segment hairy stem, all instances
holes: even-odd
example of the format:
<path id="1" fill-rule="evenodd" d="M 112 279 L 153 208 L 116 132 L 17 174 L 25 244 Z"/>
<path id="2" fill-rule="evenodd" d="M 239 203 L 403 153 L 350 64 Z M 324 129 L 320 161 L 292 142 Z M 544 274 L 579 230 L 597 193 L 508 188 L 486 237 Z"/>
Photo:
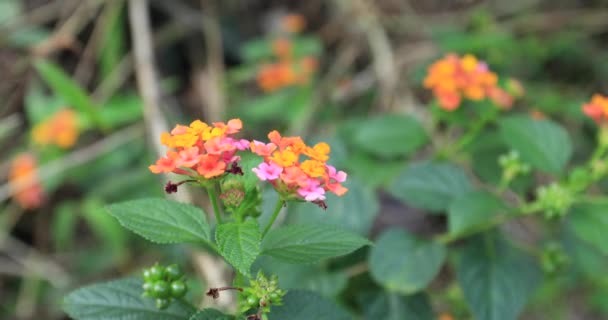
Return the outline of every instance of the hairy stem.
<path id="1" fill-rule="evenodd" d="M 208 185 L 206 187 L 210 201 L 211 201 L 213 208 L 215 217 L 218 224 L 221 224 L 222 222 L 221 214 L 218 201 L 217 193 L 214 185 Z"/>

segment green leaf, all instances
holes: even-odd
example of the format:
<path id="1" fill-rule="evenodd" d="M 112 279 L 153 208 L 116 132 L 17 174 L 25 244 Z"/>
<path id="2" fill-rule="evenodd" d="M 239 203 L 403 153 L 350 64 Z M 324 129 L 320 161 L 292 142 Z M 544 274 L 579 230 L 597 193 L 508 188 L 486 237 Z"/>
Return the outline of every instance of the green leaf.
<path id="1" fill-rule="evenodd" d="M 437 212 L 447 209 L 453 200 L 459 196 L 468 192 L 473 188 L 463 169 L 451 163 L 433 162 L 419 162 L 411 165 L 402 173 L 398 177 L 389 190 L 393 196 L 407 203 L 412 206 Z"/>
<path id="2" fill-rule="evenodd" d="M 421 124 L 415 119 L 411 117 L 402 115 L 384 115 L 367 120 L 352 136 L 352 143 L 358 148 L 365 151 L 384 158 L 398 157 L 407 155 L 422 146 L 427 140 L 427 136 L 425 131 Z"/>
<path id="3" fill-rule="evenodd" d="M 518 316 L 540 282 L 541 274 L 535 260 L 498 239 L 493 239 L 487 234 L 485 238 L 473 238 L 460 255 L 456 268 L 457 277 L 467 302 L 475 318 L 487 320 L 516 320 Z"/>
<path id="4" fill-rule="evenodd" d="M 369 260 L 370 271 L 373 279 L 388 289 L 403 294 L 409 294 L 417 292 L 423 289 L 432 281 L 439 271 L 444 261 L 446 253 L 445 247 L 440 244 L 416 238 L 404 230 L 393 228 L 383 233 L 378 239 L 375 246 L 371 249 Z"/>
<path id="5" fill-rule="evenodd" d="M 572 147 L 570 138 L 566 130 L 557 124 L 549 120 L 536 120 L 523 116 L 513 116 L 500 121 L 500 128 L 501 134 L 504 140 L 510 147 L 519 152 L 522 160 L 539 170 L 554 174 L 559 174 L 564 168 L 572 154 Z"/>
<path id="6" fill-rule="evenodd" d="M 363 296 L 361 305 L 363 306 L 365 313 L 365 319 L 401 320 L 431 320 L 435 319 L 431 305 L 427 295 L 421 293 L 409 296 L 405 296 L 392 293 L 376 293 Z"/>
<path id="7" fill-rule="evenodd" d="M 37 60 L 34 64 L 41 77 L 56 95 L 60 96 L 75 109 L 78 110 L 89 118 L 89 120 L 103 128 L 103 123 L 98 113 L 98 108 L 89 97 L 86 91 L 77 83 L 73 80 L 57 65 L 44 60 Z"/>
<path id="8" fill-rule="evenodd" d="M 282 262 L 267 256 L 262 256 L 253 264 L 253 270 L 256 274 L 260 269 L 266 274 L 270 274 L 278 276 L 280 288 L 288 290 L 295 289 L 309 290 L 316 292 L 326 297 L 334 297 L 341 293 L 346 287 L 348 283 L 348 278 L 346 273 L 338 271 L 334 272 L 330 272 L 325 270 L 324 266 L 299 264 L 298 265 Z"/>
<path id="9" fill-rule="evenodd" d="M 235 319 L 235 317 L 230 315 L 227 315 L 218 310 L 212 308 L 208 308 L 200 311 L 193 315 L 189 320 L 230 320 Z"/>
<path id="10" fill-rule="evenodd" d="M 365 245 L 371 244 L 368 240 L 356 234 L 349 231 L 342 230 L 336 227 L 327 225 L 308 224 L 306 225 L 293 225 L 274 229 L 269 232 L 262 242 L 262 254 L 268 255 L 280 260 L 291 263 L 313 263 L 328 258 L 345 255 Z"/>
<path id="11" fill-rule="evenodd" d="M 216 234 L 216 239 L 221 255 L 235 268 L 245 275 L 250 275 L 250 267 L 260 253 L 260 249 L 261 235 L 258 224 L 256 220 L 248 220 L 241 223 L 229 223 L 221 224 L 217 227 Z"/>
<path id="12" fill-rule="evenodd" d="M 569 216 L 569 225 L 575 235 L 583 241 L 593 246 L 602 252 L 603 254 L 608 255 L 608 242 L 606 239 L 606 235 L 608 232 L 608 200 L 601 199 L 601 201 L 590 203 L 582 203 L 575 205 L 570 211 Z"/>
<path id="13" fill-rule="evenodd" d="M 72 318 L 76 320 L 179 320 L 189 319 L 195 311 L 193 307 L 180 300 L 174 300 L 168 308 L 164 310 L 157 310 L 154 299 L 142 297 L 142 281 L 138 278 L 129 278 L 88 286 L 74 291 L 64 298 L 63 310 Z"/>
<path id="14" fill-rule="evenodd" d="M 207 242 L 210 238 L 210 229 L 206 219 L 206 214 L 202 209 L 186 204 L 158 198 L 148 198 L 128 201 L 110 205 L 107 208 L 111 215 L 118 219 L 122 226 L 153 242 L 165 244 L 172 243 L 197 242 Z"/>
<path id="15" fill-rule="evenodd" d="M 463 234 L 474 230 L 485 223 L 496 218 L 500 213 L 504 213 L 507 209 L 506 204 L 498 197 L 486 191 L 474 191 L 460 197 L 453 201 L 448 210 L 449 216 L 449 234 Z"/>
<path id="16" fill-rule="evenodd" d="M 328 207 L 326 211 L 313 204 L 305 203 L 289 205 L 293 212 L 293 219 L 298 223 L 308 224 L 313 223 L 333 225 L 356 232 L 363 235 L 368 233 L 379 210 L 379 203 L 373 191 L 354 178 L 350 177 L 344 184 L 349 190 L 346 194 L 340 197 L 333 195 L 329 195 L 325 201 Z"/>
<path id="17" fill-rule="evenodd" d="M 300 290 L 290 290 L 285 296 L 283 300 L 283 305 L 279 306 L 273 306 L 269 315 L 269 320 L 308 320 L 312 319 L 319 320 L 349 320 L 354 318 L 349 313 L 331 301 L 324 298 L 318 294 L 313 292 Z"/>

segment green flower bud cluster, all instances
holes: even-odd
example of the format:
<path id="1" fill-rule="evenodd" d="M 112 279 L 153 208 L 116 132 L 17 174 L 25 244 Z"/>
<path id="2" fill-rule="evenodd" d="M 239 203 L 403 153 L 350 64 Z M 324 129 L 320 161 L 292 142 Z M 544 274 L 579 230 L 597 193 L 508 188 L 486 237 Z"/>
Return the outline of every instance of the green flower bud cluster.
<path id="1" fill-rule="evenodd" d="M 547 219 L 555 218 L 564 216 L 573 204 L 575 199 L 574 193 L 569 189 L 557 183 L 553 183 L 549 185 L 540 187 L 537 192 L 537 201 L 541 210 L 543 210 Z"/>
<path id="2" fill-rule="evenodd" d="M 262 202 L 261 193 L 256 185 L 248 186 L 238 177 L 224 180 L 221 185 L 221 191 L 220 198 L 226 210 L 244 219 L 247 215 L 255 218 L 262 214 L 259 208 Z"/>
<path id="3" fill-rule="evenodd" d="M 156 307 L 159 309 L 166 309 L 170 304 L 173 298 L 174 299 L 182 298 L 187 292 L 187 287 L 184 278 L 184 272 L 175 264 L 164 267 L 156 264 L 154 266 L 143 270 L 143 278 L 144 282 L 142 286 L 144 291 L 143 296 L 157 299 L 156 300 Z"/>
<path id="4" fill-rule="evenodd" d="M 522 162 L 518 152 L 512 149 L 510 152 L 506 154 L 499 157 L 499 163 L 503 171 L 503 181 L 510 182 L 519 175 L 524 175 L 530 172 L 530 166 Z"/>
<path id="5" fill-rule="evenodd" d="M 286 292 L 278 287 L 278 279 L 276 275 L 273 275 L 269 280 L 262 272 L 258 272 L 256 279 L 250 281 L 250 286 L 245 288 L 239 295 L 240 307 L 242 313 L 254 309 L 263 314 L 270 312 L 271 305 L 282 305 L 282 299 Z"/>
<path id="6" fill-rule="evenodd" d="M 569 257 L 564 251 L 562 247 L 557 243 L 548 243 L 544 248 L 542 252 L 540 257 L 542 269 L 548 274 L 554 274 L 565 266 L 569 261 Z"/>

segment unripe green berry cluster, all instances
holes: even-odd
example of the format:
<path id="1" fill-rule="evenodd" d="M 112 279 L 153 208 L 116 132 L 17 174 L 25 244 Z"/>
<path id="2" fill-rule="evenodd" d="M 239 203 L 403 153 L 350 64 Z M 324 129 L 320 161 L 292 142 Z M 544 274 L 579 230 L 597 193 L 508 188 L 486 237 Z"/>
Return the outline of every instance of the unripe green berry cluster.
<path id="1" fill-rule="evenodd" d="M 261 311 L 262 315 L 270 312 L 271 305 L 282 305 L 282 299 L 286 292 L 278 287 L 278 279 L 276 275 L 274 275 L 269 279 L 260 272 L 257 275 L 255 280 L 250 280 L 250 286 L 245 288 L 239 295 L 241 312 L 245 312 L 252 309 Z"/>
<path id="2" fill-rule="evenodd" d="M 551 275 L 556 273 L 566 265 L 570 261 L 568 256 L 562 247 L 557 243 L 549 243 L 544 247 L 540 257 L 541 264 L 542 268 L 546 273 Z"/>
<path id="3" fill-rule="evenodd" d="M 164 267 L 156 263 L 154 266 L 143 270 L 143 278 L 144 282 L 142 286 L 144 291 L 143 296 L 157 299 L 156 300 L 156 307 L 159 309 L 166 309 L 170 304 L 173 299 L 182 298 L 187 292 L 187 287 L 184 278 L 184 272 L 175 264 Z"/>
<path id="4" fill-rule="evenodd" d="M 553 183 L 549 185 L 540 187 L 537 192 L 538 201 L 547 219 L 563 217 L 574 203 L 575 196 L 571 190 L 557 183 Z"/>
<path id="5" fill-rule="evenodd" d="M 503 175 L 505 180 L 510 182 L 516 177 L 520 175 L 524 175 L 530 172 L 530 166 L 522 162 L 518 152 L 512 149 L 510 152 L 499 157 L 499 164 L 503 170 Z"/>

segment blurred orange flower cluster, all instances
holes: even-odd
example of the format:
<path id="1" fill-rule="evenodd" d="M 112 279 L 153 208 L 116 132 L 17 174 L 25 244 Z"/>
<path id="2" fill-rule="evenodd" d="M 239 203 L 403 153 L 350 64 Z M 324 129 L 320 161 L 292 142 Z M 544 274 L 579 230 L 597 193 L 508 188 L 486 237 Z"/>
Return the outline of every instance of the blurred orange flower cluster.
<path id="1" fill-rule="evenodd" d="M 283 16 L 281 20 L 281 28 L 283 32 L 290 33 L 300 33 L 306 26 L 306 20 L 302 15 L 298 14 L 288 14 Z"/>
<path id="2" fill-rule="evenodd" d="M 72 146 L 76 143 L 79 133 L 76 113 L 72 110 L 68 108 L 63 108 L 44 121 L 35 126 L 32 131 L 32 139 L 34 143 L 42 146 L 51 145 L 56 145 L 64 149 Z"/>
<path id="3" fill-rule="evenodd" d="M 37 160 L 34 155 L 28 153 L 24 153 L 18 155 L 13 159 L 9 176 L 9 183 L 14 200 L 24 209 L 32 209 L 40 207 L 45 198 L 44 190 L 43 189 L 36 173 L 37 169 Z"/>
<path id="4" fill-rule="evenodd" d="M 257 74 L 257 82 L 260 88 L 266 92 L 272 92 L 289 86 L 305 84 L 311 79 L 318 67 L 318 63 L 316 58 L 309 56 L 298 58 L 294 56 L 294 48 L 293 43 L 288 37 L 275 39 L 272 43 L 272 50 L 277 59 L 275 63 L 269 63 L 261 65 Z M 282 20 L 282 28 L 285 33 L 290 34 L 299 33 L 304 27 L 306 22 L 301 15 L 293 14 L 285 16 Z"/>
<path id="5" fill-rule="evenodd" d="M 267 144 L 253 140 L 250 147 L 252 152 L 264 158 L 263 162 L 253 170 L 261 181 L 268 181 L 284 196 L 291 196 L 308 201 L 320 204 L 325 200 L 325 192 L 330 191 L 341 197 L 348 189 L 340 184 L 346 180 L 347 174 L 326 163 L 329 159 L 330 146 L 323 142 L 317 144 L 311 147 L 306 145 L 300 137 L 283 137 L 276 131 L 272 131 L 267 135 L 271 142 Z M 301 161 L 302 156 L 308 157 L 308 159 Z"/>
<path id="6" fill-rule="evenodd" d="M 434 95 L 438 98 L 440 107 L 448 111 L 452 111 L 458 108 L 461 104 L 463 98 L 475 101 L 479 101 L 484 99 L 489 98 L 500 107 L 507 108 L 511 106 L 513 102 L 513 97 L 504 90 L 498 87 L 498 78 L 496 74 L 490 71 L 486 63 L 478 60 L 475 56 L 468 54 L 461 57 L 454 54 L 449 54 L 442 59 L 434 63 L 429 67 L 427 76 L 424 80 L 424 87 L 433 90 Z"/>
<path id="7" fill-rule="evenodd" d="M 263 65 L 258 71 L 257 80 L 258 84 L 263 91 L 270 92 L 283 88 L 295 85 L 306 84 L 315 72 L 317 68 L 317 60 L 313 57 L 305 57 L 297 61 L 285 60 L 276 63 Z"/>
<path id="8" fill-rule="evenodd" d="M 608 97 L 603 96 L 599 94 L 594 94 L 592 100 L 588 103 L 583 105 L 582 109 L 584 113 L 595 121 L 599 125 L 607 123 L 608 119 Z"/>
<path id="9" fill-rule="evenodd" d="M 235 166 L 240 157 L 236 155 L 236 151 L 248 149 L 249 141 L 245 140 L 236 140 L 232 136 L 240 131 L 243 123 L 238 119 L 231 119 L 228 123 L 218 122 L 209 125 L 199 120 L 194 121 L 188 126 L 178 125 L 169 133 L 162 133 L 161 138 L 161 143 L 170 148 L 165 157 L 161 157 L 155 164 L 149 166 L 150 171 L 156 174 L 169 172 L 196 177 L 201 176 L 208 179 L 220 176 L 229 170 L 229 164 Z"/>

